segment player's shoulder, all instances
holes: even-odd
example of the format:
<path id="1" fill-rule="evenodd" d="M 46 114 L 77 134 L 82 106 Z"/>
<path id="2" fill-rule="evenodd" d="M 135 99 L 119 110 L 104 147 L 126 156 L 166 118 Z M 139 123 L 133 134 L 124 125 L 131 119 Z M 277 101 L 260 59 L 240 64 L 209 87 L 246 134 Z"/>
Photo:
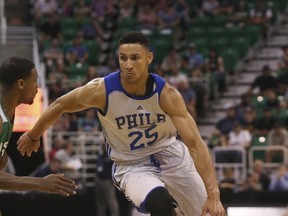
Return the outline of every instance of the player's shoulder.
<path id="1" fill-rule="evenodd" d="M 163 88 L 161 95 L 163 95 L 165 97 L 173 99 L 173 98 L 178 97 L 180 93 L 178 91 L 176 88 L 167 82 L 166 82 Z"/>

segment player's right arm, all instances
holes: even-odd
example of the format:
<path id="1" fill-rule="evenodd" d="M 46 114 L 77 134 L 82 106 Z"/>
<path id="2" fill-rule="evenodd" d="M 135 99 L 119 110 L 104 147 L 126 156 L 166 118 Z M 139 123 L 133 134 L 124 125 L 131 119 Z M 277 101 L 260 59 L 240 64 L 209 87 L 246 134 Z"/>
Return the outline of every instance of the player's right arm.
<path id="1" fill-rule="evenodd" d="M 28 190 L 36 190 L 47 193 L 52 193 L 67 196 L 71 195 L 76 194 L 76 190 L 77 188 L 73 180 L 71 180 L 67 178 L 62 174 L 52 174 L 42 178 L 23 176 L 15 176 L 4 171 L 0 171 L 0 189 L 5 190 L 19 191 Z"/>
<path id="2" fill-rule="evenodd" d="M 40 138 L 46 129 L 47 129 L 51 126 L 66 112 L 71 113 L 80 111 L 91 107 L 95 107 L 103 111 L 104 111 L 106 102 L 106 96 L 104 80 L 103 78 L 99 78 L 92 81 L 81 87 L 77 88 L 55 100 L 52 104 L 48 106 L 47 110 L 43 113 L 34 126 L 31 131 L 27 132 L 20 137 L 17 143 L 18 147 L 17 148 L 20 152 L 22 156 L 26 155 L 31 156 L 32 152 L 37 150 L 40 147 L 39 142 Z"/>

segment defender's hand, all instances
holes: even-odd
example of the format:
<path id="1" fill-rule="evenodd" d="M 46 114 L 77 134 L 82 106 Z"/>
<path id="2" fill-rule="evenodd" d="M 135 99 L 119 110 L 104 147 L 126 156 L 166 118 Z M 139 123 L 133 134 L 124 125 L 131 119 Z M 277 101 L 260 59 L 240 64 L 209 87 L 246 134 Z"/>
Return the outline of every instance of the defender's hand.
<path id="1" fill-rule="evenodd" d="M 74 181 L 65 177 L 64 178 L 64 174 L 51 174 L 43 178 L 39 178 L 40 181 L 39 184 L 38 190 L 47 193 L 53 193 L 58 194 L 64 196 L 68 196 L 76 194 L 76 192 L 77 186 L 76 186 Z"/>

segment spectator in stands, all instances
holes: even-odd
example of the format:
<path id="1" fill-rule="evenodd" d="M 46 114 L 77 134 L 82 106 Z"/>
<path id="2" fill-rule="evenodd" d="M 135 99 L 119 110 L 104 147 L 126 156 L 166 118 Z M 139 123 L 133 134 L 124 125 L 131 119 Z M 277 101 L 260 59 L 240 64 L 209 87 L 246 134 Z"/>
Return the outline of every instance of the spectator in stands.
<path id="1" fill-rule="evenodd" d="M 104 37 L 105 33 L 103 29 L 101 24 L 98 19 L 97 16 L 93 15 L 92 16 L 91 22 L 84 23 L 82 26 L 82 30 L 84 39 L 87 40 L 96 40 L 95 43 L 100 43 Z"/>
<path id="2" fill-rule="evenodd" d="M 218 0 L 205 0 L 204 2 L 203 0 L 202 7 L 202 11 L 203 11 L 205 15 L 207 15 L 211 16 L 216 15 L 218 14 L 220 9 L 220 5 Z"/>
<path id="3" fill-rule="evenodd" d="M 186 29 L 190 27 L 191 22 L 191 18 L 190 13 L 191 11 L 189 6 L 185 0 L 173 0 L 175 1 L 169 0 L 174 3 L 173 4 L 174 9 L 180 14 L 180 22 L 181 28 L 185 30 Z"/>
<path id="4" fill-rule="evenodd" d="M 268 145 L 273 146 L 283 146 L 288 148 L 288 131 L 284 128 L 282 124 L 278 122 L 276 122 L 272 129 L 268 132 L 267 141 L 268 139 Z M 266 161 L 268 162 L 272 162 L 275 160 L 279 160 L 279 159 L 283 161 L 283 154 L 285 154 L 286 153 L 280 150 L 278 151 L 276 150 L 266 151 Z"/>
<path id="5" fill-rule="evenodd" d="M 55 138 L 54 136 L 52 143 L 52 147 L 50 151 L 49 152 L 49 159 L 50 161 L 53 157 L 54 158 L 56 152 L 61 149 L 61 148 L 65 141 L 61 135 L 57 134 Z"/>
<path id="6" fill-rule="evenodd" d="M 233 126 L 233 130 L 229 132 L 228 137 L 228 145 L 231 146 L 241 146 L 247 149 L 250 145 L 252 140 L 252 137 L 249 131 L 245 129 L 243 129 L 241 124 L 239 122 L 235 122 Z"/>
<path id="7" fill-rule="evenodd" d="M 201 77 L 204 64 L 204 59 L 203 55 L 198 52 L 197 53 L 196 44 L 192 43 L 189 43 L 188 48 L 188 50 L 187 55 L 189 64 L 189 68 L 191 72 L 191 76 L 193 77 L 199 74 Z"/>
<path id="8" fill-rule="evenodd" d="M 280 103 L 279 102 L 276 92 L 273 90 L 268 90 L 266 94 L 267 96 L 266 106 L 270 108 L 272 110 L 276 110 L 279 106 Z"/>
<path id="9" fill-rule="evenodd" d="M 47 77 L 48 75 L 47 85 L 50 93 L 54 94 L 55 93 L 59 91 L 58 90 L 62 89 L 64 92 L 68 87 L 67 88 L 68 78 L 68 74 L 66 70 L 67 68 L 64 63 L 56 65 L 56 67 L 51 68 L 51 71 L 47 70 Z M 52 94 L 51 96 L 50 94 L 49 97 L 53 98 Z M 56 84 L 56 85 L 60 84 L 58 85 L 60 86 L 52 86 Z M 53 91 L 50 91 L 52 87 Z M 54 91 L 55 90 L 56 90 L 56 92 Z M 54 90 L 53 88 L 55 88 Z"/>
<path id="10" fill-rule="evenodd" d="M 264 26 L 267 26 L 270 22 L 273 16 L 273 14 L 272 10 L 265 5 L 265 1 L 263 0 L 257 0 L 255 7 L 250 8 L 249 15 L 249 23 L 254 24 L 260 24 Z"/>
<path id="11" fill-rule="evenodd" d="M 76 18 L 77 20 L 77 17 L 81 19 L 82 18 L 86 18 L 91 17 L 91 11 L 89 7 L 89 6 L 86 5 L 85 0 L 78 0 L 77 3 L 77 7 L 74 7 L 74 15 Z"/>
<path id="12" fill-rule="evenodd" d="M 108 56 L 106 63 L 102 65 L 99 65 L 98 69 L 98 73 L 100 77 L 102 77 L 108 75 L 112 71 L 116 71 L 118 69 L 118 65 L 115 62 L 115 60 L 113 56 Z"/>
<path id="13" fill-rule="evenodd" d="M 205 63 L 206 71 L 209 73 L 214 73 L 215 75 L 215 81 L 217 82 L 218 92 L 222 96 L 226 89 L 225 70 L 224 65 L 224 61 L 223 57 L 219 55 L 215 49 L 211 48 L 209 51 L 209 54 L 205 61 Z"/>
<path id="14" fill-rule="evenodd" d="M 98 132 L 100 128 L 100 124 L 96 114 L 96 110 L 92 108 L 91 109 L 87 109 L 85 112 L 85 116 L 78 119 L 78 131 L 80 132 L 89 133 L 89 135 L 91 135 Z"/>
<path id="15" fill-rule="evenodd" d="M 277 192 L 281 192 L 288 191 L 288 180 L 287 169 L 285 165 L 280 165 L 276 173 L 271 176 L 271 181 L 269 187 L 269 191 Z"/>
<path id="16" fill-rule="evenodd" d="M 232 131 L 234 123 L 237 122 L 243 123 L 243 120 L 239 118 L 236 114 L 235 104 L 231 103 L 227 103 L 226 105 L 225 103 L 226 115 L 225 117 L 220 119 L 216 124 L 216 129 L 218 129 L 222 134 L 227 135 Z"/>
<path id="17" fill-rule="evenodd" d="M 226 143 L 226 139 L 225 135 L 221 134 L 221 133 L 218 129 L 214 129 L 212 133 L 211 132 L 211 136 L 208 139 L 208 147 L 211 149 L 215 148 L 214 147 L 220 146 L 224 146 L 228 143 Z"/>
<path id="18" fill-rule="evenodd" d="M 53 126 L 53 132 L 59 132 L 68 131 L 70 127 L 70 115 L 67 113 L 66 113 L 62 115 L 61 118 L 58 119 Z"/>
<path id="19" fill-rule="evenodd" d="M 263 191 L 263 187 L 260 181 L 260 176 L 257 172 L 253 172 L 249 174 L 246 182 L 244 183 L 242 187 L 242 191 L 251 191 L 249 192 Z"/>
<path id="20" fill-rule="evenodd" d="M 284 46 L 282 48 L 283 53 L 281 58 L 278 64 L 278 76 L 284 75 L 285 73 L 285 75 L 288 74 L 288 45 Z"/>
<path id="21" fill-rule="evenodd" d="M 73 10 L 72 1 L 70 0 L 60 0 L 62 1 L 58 2 L 58 14 L 62 17 L 72 17 L 73 15 Z"/>
<path id="22" fill-rule="evenodd" d="M 46 162 L 36 169 L 32 174 L 33 176 L 38 177 L 43 177 L 50 174 L 56 174 L 60 172 L 61 170 L 61 161 L 55 158 L 50 159 L 52 160 Z"/>
<path id="23" fill-rule="evenodd" d="M 179 70 L 176 65 L 171 65 L 169 69 L 169 71 L 164 71 L 166 72 L 164 76 L 169 83 L 176 88 L 178 88 L 179 82 L 181 82 L 181 81 L 186 79 L 187 81 L 187 77 L 186 74 L 182 73 L 183 72 Z"/>
<path id="24" fill-rule="evenodd" d="M 196 106 L 197 97 L 195 92 L 190 87 L 188 78 L 186 76 L 182 76 L 178 81 L 177 88 L 182 96 L 186 105 L 187 108 L 189 112 L 196 121 L 197 119 L 197 114 L 195 106 Z"/>
<path id="25" fill-rule="evenodd" d="M 83 83 L 83 85 L 84 85 L 89 82 L 93 80 L 94 79 L 99 77 L 97 70 L 97 67 L 93 65 L 90 65 L 89 67 Z"/>
<path id="26" fill-rule="evenodd" d="M 266 136 L 271 129 L 272 129 L 274 124 L 275 124 L 276 120 L 273 116 L 270 108 L 266 107 L 264 110 L 263 116 L 260 118 L 258 120 L 256 124 L 256 134 L 259 136 Z"/>
<path id="27" fill-rule="evenodd" d="M 173 68 L 179 69 L 181 66 L 181 57 L 178 52 L 177 52 L 175 48 L 171 48 L 167 56 L 165 57 L 164 58 L 162 62 L 161 67 L 164 71 L 167 74 L 171 74 L 171 70 L 175 69 Z"/>
<path id="28" fill-rule="evenodd" d="M 257 86 L 259 89 L 259 94 L 263 96 L 264 95 L 266 95 L 268 89 L 269 90 L 276 90 L 277 88 L 277 79 L 271 74 L 271 70 L 269 65 L 264 65 L 262 69 L 262 74 L 256 77 L 248 90 L 248 93 L 253 93 L 253 91 Z"/>
<path id="29" fill-rule="evenodd" d="M 62 146 L 62 148 L 56 152 L 54 158 L 60 161 L 61 161 L 61 172 L 62 172 L 68 177 L 79 183 L 80 183 L 81 179 L 81 174 L 79 170 L 82 166 L 82 162 L 80 160 L 78 156 L 74 156 L 74 150 L 73 143 L 70 141 L 66 140 L 66 141 Z"/>
<path id="30" fill-rule="evenodd" d="M 236 106 L 237 116 L 241 117 L 239 118 L 244 118 L 245 112 L 247 108 L 255 109 L 254 108 L 252 104 L 252 94 L 243 93 L 245 94 L 241 95 L 241 99 L 240 104 L 239 102 Z"/>
<path id="31" fill-rule="evenodd" d="M 49 104 L 51 103 L 59 97 L 65 94 L 66 92 L 64 88 L 63 89 L 63 84 L 61 79 L 57 79 L 52 85 L 52 86 L 49 87 Z"/>
<path id="32" fill-rule="evenodd" d="M 256 117 L 256 113 L 254 109 L 253 108 L 248 106 L 248 107 L 245 108 L 243 116 L 240 118 L 243 118 L 243 128 L 249 131 L 252 136 L 255 134 L 257 121 Z"/>
<path id="33" fill-rule="evenodd" d="M 61 46 L 60 47 L 60 42 L 58 38 L 54 38 L 51 42 L 51 45 L 44 49 L 43 56 L 44 62 L 46 66 L 47 72 L 55 71 L 55 69 L 64 64 L 64 52 Z"/>
<path id="34" fill-rule="evenodd" d="M 264 168 L 263 165 L 263 161 L 259 159 L 255 159 L 257 160 L 254 160 L 253 167 L 253 171 L 254 173 L 258 173 L 259 175 L 261 185 L 262 183 L 263 190 L 268 190 L 270 183 L 270 178 L 267 172 Z"/>
<path id="35" fill-rule="evenodd" d="M 157 26 L 157 17 L 155 12 L 153 8 L 149 5 L 145 3 L 139 6 L 139 10 L 137 16 L 137 20 L 138 26 L 140 30 L 143 29 L 155 30 Z"/>
<path id="36" fill-rule="evenodd" d="M 227 27 L 231 27 L 233 26 L 241 28 L 241 27 L 245 26 L 246 22 L 247 22 L 248 14 L 247 2 L 243 0 L 240 0 L 238 3 L 234 4 L 234 10 L 233 8 L 234 13 L 233 13 L 229 16 L 229 20 L 226 26 Z"/>
<path id="37" fill-rule="evenodd" d="M 109 158 L 106 152 L 105 147 L 106 146 L 102 145 L 102 150 L 99 154 L 96 160 L 96 174 L 94 192 L 95 190 L 95 197 L 97 213 L 96 215 L 99 216 L 106 216 L 107 207 L 108 208 L 111 216 L 120 216 L 120 212 L 119 207 L 118 200 L 117 200 L 115 188 L 112 181 L 112 167 L 113 163 Z"/>
<path id="38" fill-rule="evenodd" d="M 248 130 L 242 129 L 242 126 L 239 122 L 235 121 L 233 125 L 233 129 L 227 134 L 227 146 L 236 147 L 244 147 L 244 151 L 245 150 L 250 146 L 252 138 L 250 133 Z M 225 151 L 217 152 L 217 160 L 218 162 L 235 163 L 240 163 L 244 161 L 242 161 L 243 155 L 243 151 L 240 150 L 236 148 L 237 149 L 230 149 Z"/>
<path id="39" fill-rule="evenodd" d="M 55 0 L 37 0 L 34 7 L 34 13 L 36 22 L 40 20 L 42 18 L 48 16 L 57 12 L 58 8 L 57 4 Z"/>
<path id="40" fill-rule="evenodd" d="M 234 176 L 234 171 L 232 167 L 227 167 L 223 169 L 224 177 L 219 183 L 219 187 L 222 193 L 223 192 L 233 192 L 234 190 L 237 186 Z"/>
<path id="41" fill-rule="evenodd" d="M 134 16 L 134 6 L 135 2 L 133 1 L 128 0 L 124 0 L 120 2 L 119 20 L 120 21 L 126 18 L 130 18 Z"/>
<path id="42" fill-rule="evenodd" d="M 220 7 L 219 8 L 219 13 L 224 14 L 232 14 L 232 13 L 234 10 L 234 6 L 233 2 L 234 4 L 233 0 L 219 0 Z"/>
<path id="43" fill-rule="evenodd" d="M 73 40 L 73 44 L 67 48 L 66 56 L 65 57 L 68 64 L 69 65 L 80 62 L 83 63 L 87 61 L 89 57 L 89 53 L 87 48 L 83 43 L 83 37 L 79 35 L 77 35 Z"/>
<path id="44" fill-rule="evenodd" d="M 173 29 L 177 29 L 179 26 L 181 20 L 181 16 L 179 12 L 173 7 L 173 1 L 168 1 L 164 3 L 164 8 L 159 11 L 157 15 L 158 27 L 162 29 L 168 28 Z"/>
<path id="45" fill-rule="evenodd" d="M 98 21 L 103 22 L 104 20 L 105 14 L 109 3 L 108 2 L 110 1 L 102 0 L 92 0 L 91 7 L 92 13 L 92 17 L 93 15 L 95 16 L 100 20 Z"/>
<path id="46" fill-rule="evenodd" d="M 56 14 L 52 14 L 48 16 L 46 21 L 40 26 L 39 38 L 39 42 L 41 43 L 46 40 L 51 41 L 54 39 L 59 39 L 57 40 L 62 41 L 62 37 L 61 32 L 62 31 L 60 23 L 60 19 L 58 15 Z"/>

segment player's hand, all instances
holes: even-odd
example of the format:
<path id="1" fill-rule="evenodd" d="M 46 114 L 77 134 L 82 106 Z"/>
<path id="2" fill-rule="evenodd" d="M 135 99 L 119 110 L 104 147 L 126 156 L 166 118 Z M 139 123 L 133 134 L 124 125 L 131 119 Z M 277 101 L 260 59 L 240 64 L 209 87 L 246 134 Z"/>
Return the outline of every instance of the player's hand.
<path id="1" fill-rule="evenodd" d="M 211 216 L 226 216 L 226 213 L 224 208 L 219 198 L 212 198 L 208 197 L 206 201 L 202 210 L 202 212 L 201 216 L 206 216 L 208 212 Z"/>
<path id="2" fill-rule="evenodd" d="M 25 157 L 25 153 L 28 157 L 32 157 L 31 156 L 33 152 L 37 152 L 40 146 L 40 140 L 38 141 L 34 141 L 29 137 L 28 132 L 25 132 L 19 139 L 17 142 L 17 149 L 23 157 L 24 155 Z"/>
<path id="3" fill-rule="evenodd" d="M 0 170 L 4 169 L 5 168 L 8 161 L 8 156 L 6 152 L 6 150 L 1 158 L 0 156 Z"/>
<path id="4" fill-rule="evenodd" d="M 76 186 L 74 181 L 65 177 L 64 178 L 64 174 L 51 174 L 42 178 L 39 178 L 40 182 L 39 185 L 38 190 L 47 193 L 53 193 L 58 194 L 64 196 L 68 196 L 76 194 L 76 192 L 77 186 Z"/>

